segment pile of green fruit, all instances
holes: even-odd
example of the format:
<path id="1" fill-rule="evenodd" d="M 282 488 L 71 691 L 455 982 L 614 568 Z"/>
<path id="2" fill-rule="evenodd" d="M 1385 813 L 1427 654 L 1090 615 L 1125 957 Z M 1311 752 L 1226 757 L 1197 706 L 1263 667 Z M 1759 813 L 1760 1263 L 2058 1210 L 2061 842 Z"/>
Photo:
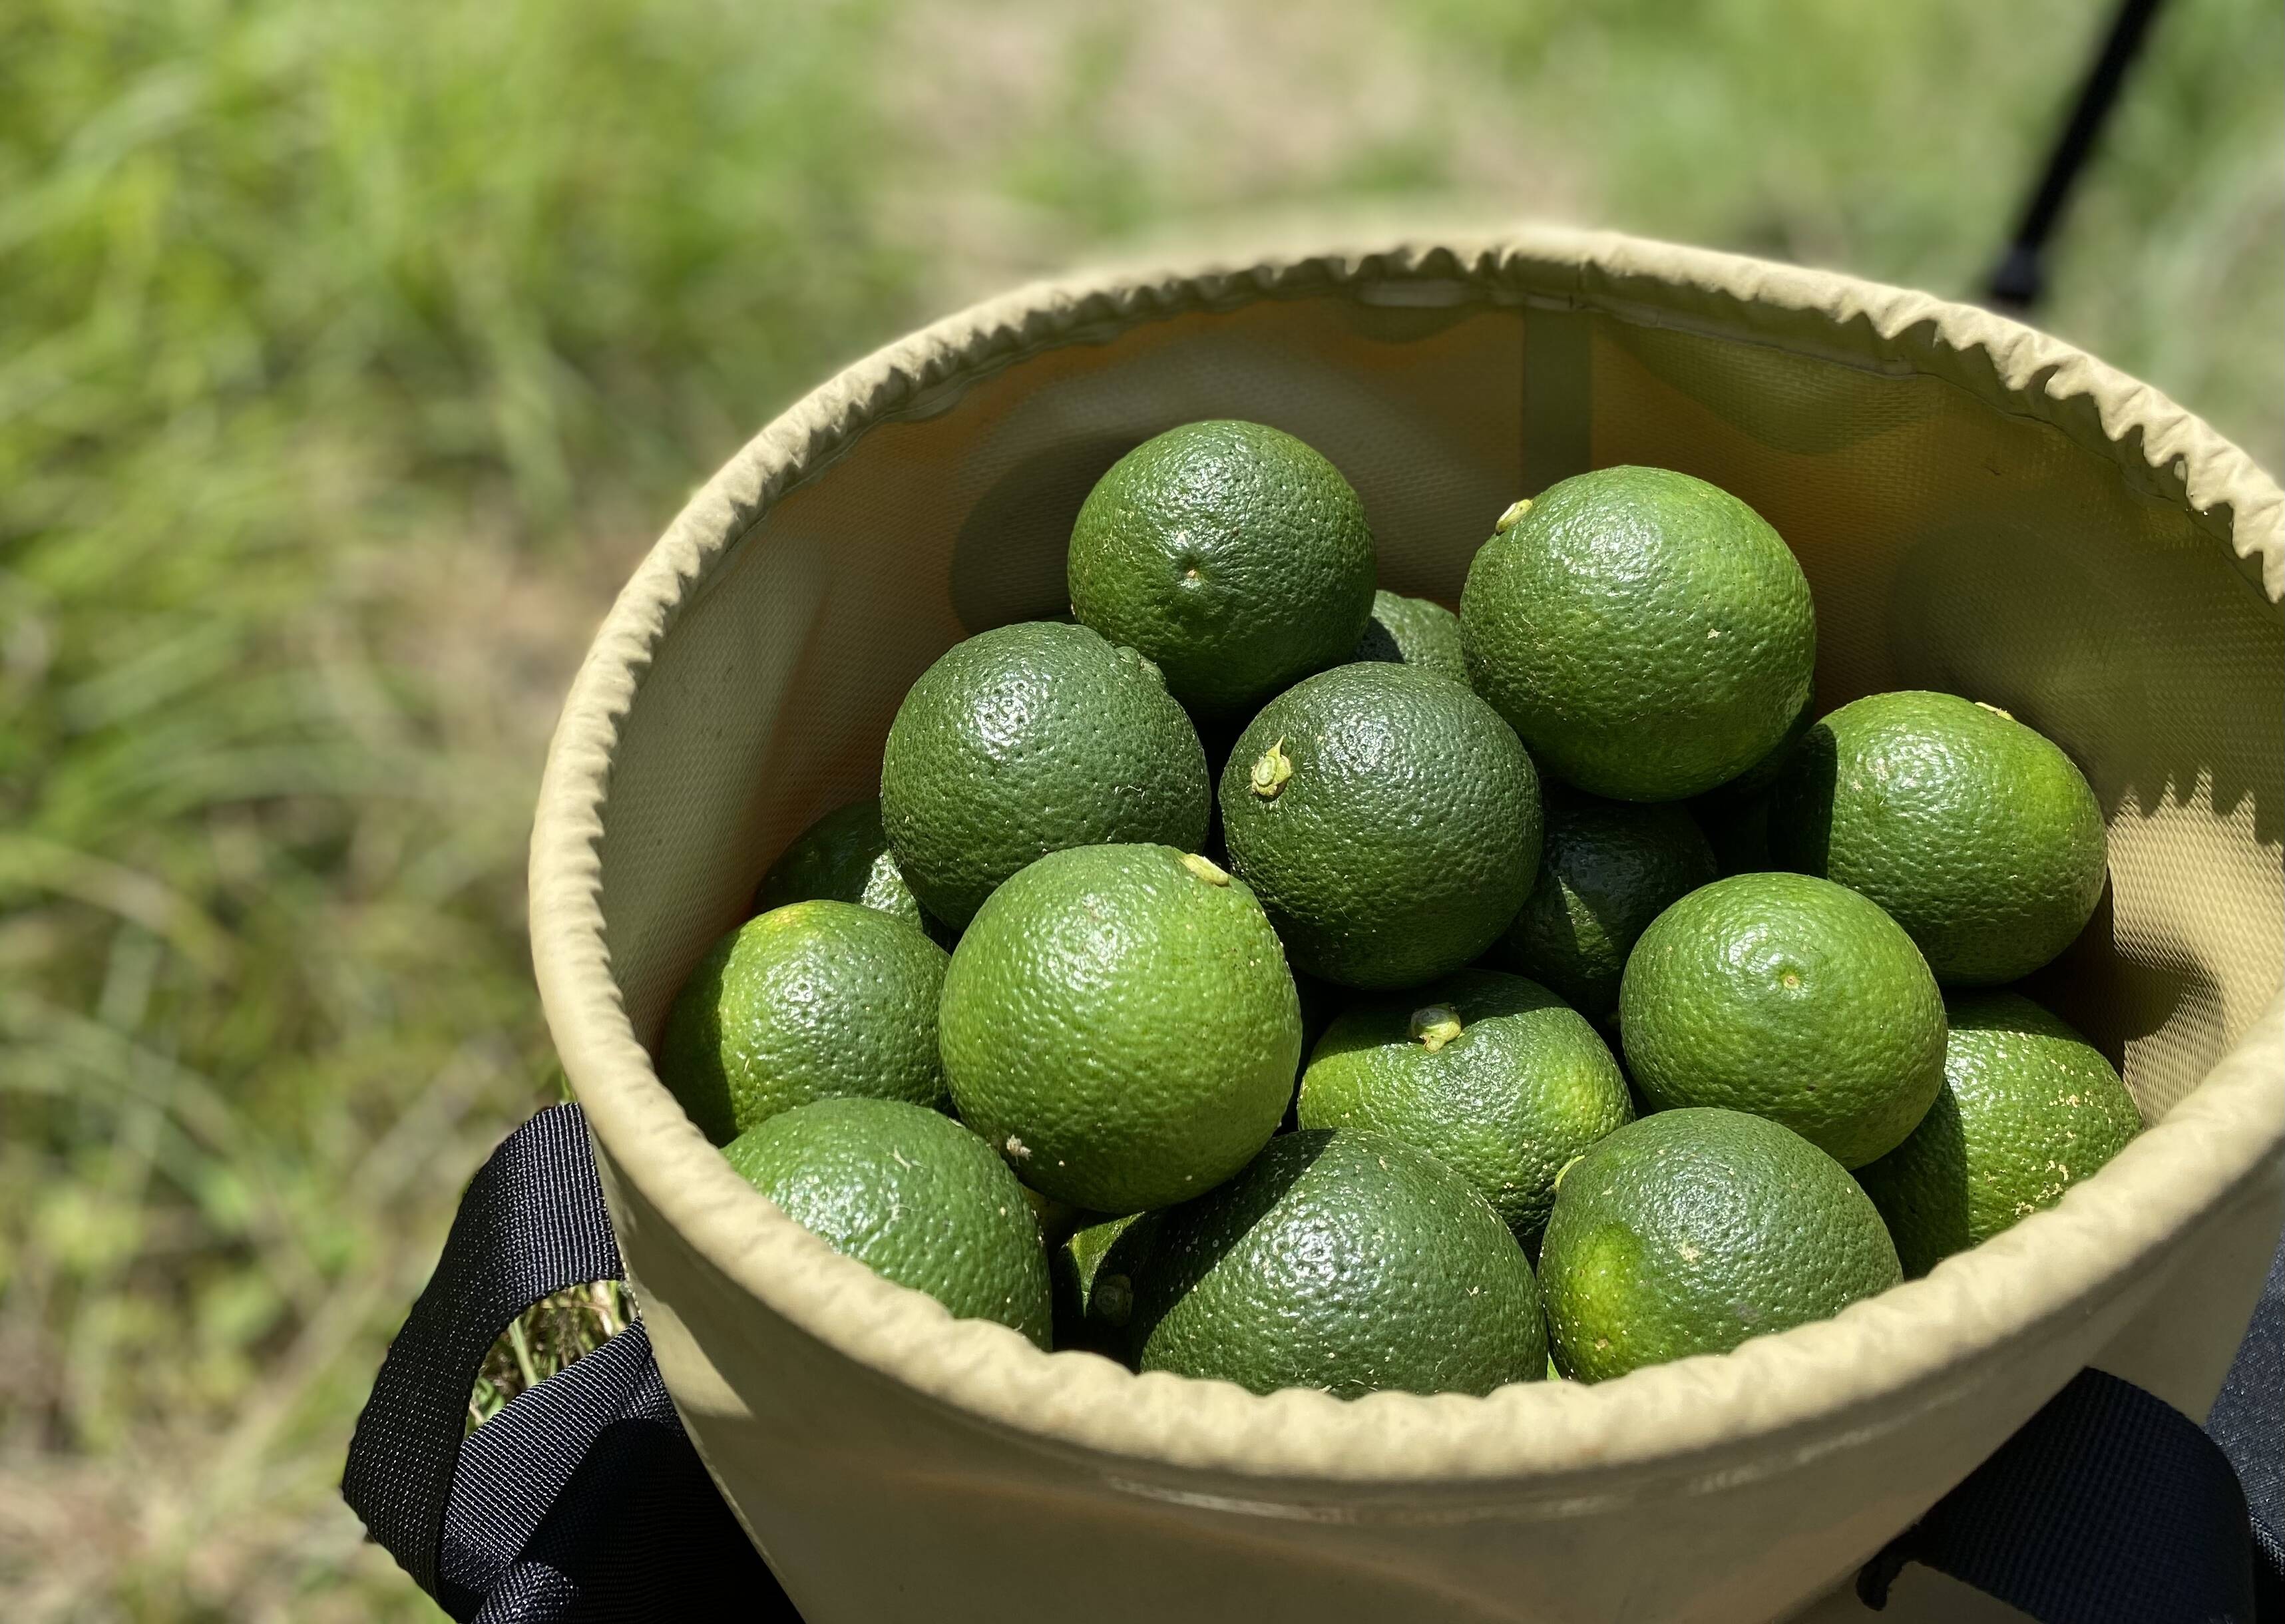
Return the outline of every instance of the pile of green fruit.
<path id="1" fill-rule="evenodd" d="M 1814 716 L 1815 613 L 1806 577 L 1776 531 L 1739 498 L 1683 473 L 1620 466 L 1574 477 L 1507 511 L 1472 561 L 1457 611 L 1377 590 L 1374 542 L 1358 494 L 1306 443 L 1260 424 L 1206 420 L 1148 440 L 1108 471 L 1077 516 L 1067 560 L 1072 618 L 988 630 L 949 649 L 912 685 L 887 734 L 877 797 L 821 818 L 768 870 L 750 920 L 720 941 L 680 992 L 656 1055 L 661 1077 L 734 1166 L 799 1223 L 887 1277 L 1051 1345 L 1252 1388 L 1478 1393 L 1553 1374 L 1594 1381 L 1830 1315 L 2051 1204 L 2141 1126 L 2119 1074 L 2083 1036 L 2006 985 L 2048 963 L 2087 924 L 2105 884 L 2105 825 L 2087 781 L 2057 746 L 2000 710 L 1936 692 L 1877 694 Z"/>

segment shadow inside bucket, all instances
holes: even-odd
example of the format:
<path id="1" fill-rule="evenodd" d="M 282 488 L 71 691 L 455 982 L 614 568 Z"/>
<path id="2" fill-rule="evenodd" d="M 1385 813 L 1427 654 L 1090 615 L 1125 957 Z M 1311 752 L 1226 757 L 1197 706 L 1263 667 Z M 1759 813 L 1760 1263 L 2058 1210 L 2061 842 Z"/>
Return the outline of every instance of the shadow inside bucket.
<path id="1" fill-rule="evenodd" d="M 1058 616 L 1069 609 L 1066 561 L 1072 527 L 1088 495 L 1107 470 L 1142 436 L 1125 434 L 1088 436 L 1057 443 L 1026 458 L 997 480 L 978 500 L 955 537 L 949 569 L 949 592 L 954 613 L 968 635 L 1017 622 Z"/>

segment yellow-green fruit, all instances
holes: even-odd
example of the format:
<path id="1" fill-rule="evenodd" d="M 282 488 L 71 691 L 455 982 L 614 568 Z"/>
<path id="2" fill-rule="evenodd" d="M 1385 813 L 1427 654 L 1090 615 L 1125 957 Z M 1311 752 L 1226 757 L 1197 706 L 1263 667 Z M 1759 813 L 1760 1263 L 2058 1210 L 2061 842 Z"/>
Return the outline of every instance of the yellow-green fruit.
<path id="1" fill-rule="evenodd" d="M 954 927 L 964 927 L 995 886 L 1048 851 L 1085 844 L 1158 841 L 1193 849 L 1206 832 L 1212 790 L 1197 732 L 1148 659 L 1081 626 L 1041 622 L 1000 627 L 956 644 L 921 675 L 897 710 L 884 746 L 882 772 L 882 822 L 903 875 L 923 906 Z"/>
<path id="2" fill-rule="evenodd" d="M 1586 1019 L 1545 988 L 1522 977 L 1480 969 L 1461 971 L 1399 999 L 1376 1000 L 1345 1010 L 1319 1041 L 1303 1076 L 1297 1111 L 1301 1127 L 1368 1129 L 1424 1149 L 1466 1179 L 1527 1244 L 1535 1239 L 1553 1205 L 1555 1177 L 1570 1160 L 1634 1117 L 1626 1081 L 1608 1048 Z"/>
<path id="3" fill-rule="evenodd" d="M 1871 897 L 1912 935 L 1941 983 L 1984 986 L 2019 978 L 2051 961 L 2080 933 L 2100 899 L 2106 874 L 2106 832 L 2100 804 L 2083 774 L 2058 746 L 2003 712 L 1949 694 L 1907 691 L 1871 695 L 1841 707 L 1811 728 L 1788 759 L 1773 794 L 1770 820 L 1771 853 L 1784 867 L 1828 877 Z"/>
<path id="4" fill-rule="evenodd" d="M 1417 666 L 1464 684 L 1468 681 L 1457 615 L 1429 600 L 1406 597 L 1383 590 L 1375 592 L 1371 617 L 1351 655 L 1352 661 L 1396 663 Z"/>
<path id="5" fill-rule="evenodd" d="M 1044 1349 L 1049 1342 L 1050 1294 L 1048 1264 L 1030 1204 L 1015 1180 L 980 1139 L 940 1113 L 897 1101 L 841 1097 L 797 1107 L 746 1131 L 724 1149 L 731 1165 L 797 1222 L 887 1279 L 933 1296 L 957 1317 L 991 1319 L 1017 1330 Z"/>
<path id="6" fill-rule="evenodd" d="M 1246 1170 L 1209 1196 L 1166 1212 L 1134 1283 L 1130 1333 L 1140 1369 L 1232 1381 L 1260 1394 L 1288 1387 L 1317 1388 L 1347 1399 L 1382 1390 L 1482 1394 L 1510 1383 L 1543 1377 L 1547 1345 L 1537 1288 L 1528 1261 L 1505 1225 L 1464 1179 L 1424 1151 L 1371 1133 L 1304 1130 L 1276 1138 Z"/>
<path id="7" fill-rule="evenodd" d="M 778 1113 L 821 1099 L 848 1095 L 881 1097 L 937 1108 L 947 1098 L 938 1048 L 937 1007 L 948 963 L 946 953 L 915 928 L 875 908 L 819 898 L 791 904 L 762 914 L 723 937 L 687 978 L 669 1015 L 657 1060 L 659 1076 L 708 1137 L 718 1145 Z"/>
<path id="8" fill-rule="evenodd" d="M 1629 1070 L 1653 1110 L 1712 1105 L 1755 1113 L 1783 1124 L 1850 1168 L 1893 1150 L 1918 1125 L 1942 1086 L 1946 1028 L 1941 993 L 1911 938 L 1873 904 L 1843 886 L 1794 873 L 1755 873 L 1717 881 L 1675 902 L 1644 931 L 1628 961 L 1621 992 L 1621 1032 Z"/>
<path id="9" fill-rule="evenodd" d="M 1299 1000 L 1276 937 L 1250 890 L 1209 861 L 1161 845 L 1076 846 L 1039 859 L 998 890 L 963 934 L 946 978 L 940 1011 L 940 1047 L 948 1083 L 962 1118 L 1003 1154 L 1025 1183 L 1072 1204 L 1107 1215 L 1134 1212 L 1200 1195 L 1244 1166 L 1276 1127 L 1292 1087 L 1301 1045 Z"/>
<path id="10" fill-rule="evenodd" d="M 872 797 L 837 808 L 821 816 L 789 845 L 764 877 L 757 890 L 754 908 L 758 914 L 801 900 L 832 899 L 869 906 L 919 928 L 947 948 L 957 934 L 923 909 L 904 878 L 883 830 L 879 798 Z"/>
<path id="11" fill-rule="evenodd" d="M 1540 858 L 1542 813 L 1536 771 L 1512 729 L 1467 687 L 1408 664 L 1351 663 L 1308 679 L 1272 701 L 1245 729 L 1223 771 L 1218 798 L 1230 863 L 1260 896 L 1298 969 L 1342 985 L 1371 989 L 1416 985 L 1467 964 L 1500 937 L 1529 892 Z"/>
<path id="12" fill-rule="evenodd" d="M 1950 1027 L 1944 1065 L 1945 1085 L 1918 1128 L 1895 1150 L 1857 1173 L 1886 1220 L 1908 1276 L 1923 1275 L 1943 1258 L 1985 1241 L 2032 1212 L 2055 1204 L 2067 1189 L 2100 1169 L 2142 1129 L 2140 1113 L 2116 1070 L 2077 1030 L 2030 1000 L 2008 992 L 1958 992 L 1946 999 Z"/>
<path id="13" fill-rule="evenodd" d="M 1590 1019 L 1606 1026 L 1615 1023 L 1625 961 L 1639 935 L 1665 907 L 1716 877 L 1715 856 L 1696 822 L 1680 806 L 1620 804 L 1551 788 L 1546 796 L 1546 827 L 1538 878 L 1516 918 L 1488 957 L 1497 967 L 1540 980 Z"/>
<path id="14" fill-rule="evenodd" d="M 1482 545 L 1471 567 L 1459 608 L 1464 654 L 1473 686 L 1510 722 L 1543 769 L 1577 788 L 1614 799 L 1664 802 L 1697 795 L 1747 771 L 1775 747 L 1811 693 L 1816 638 L 1810 588 L 1796 561 L 1772 528 L 1741 500 L 1701 480 L 1664 469 L 1618 466 L 1572 477 L 1548 489 L 1515 523 Z"/>
<path id="15" fill-rule="evenodd" d="M 1792 1132 L 1763 1118 L 1719 1109 L 1682 1109 L 1645 1117 L 1604 1139 L 1564 1173 L 1540 1253 L 1540 1276 L 1556 1360 L 1566 1375 L 1590 1383 L 1686 1355 L 1730 1352 L 1749 1338 L 1824 1318 L 1901 1281 L 1897 1253 L 1870 1199 L 1835 1161 Z"/>
<path id="16" fill-rule="evenodd" d="M 1174 695 L 1202 717 L 1245 714 L 1300 678 L 1348 658 L 1370 616 L 1376 571 L 1374 545 L 1361 499 L 1330 461 L 1294 436 L 1259 423 L 1218 419 L 1183 425 L 1145 441 L 1115 463 L 1088 496 L 1074 524 L 1068 555 L 1069 599 L 1080 622 L 1157 661 Z"/>

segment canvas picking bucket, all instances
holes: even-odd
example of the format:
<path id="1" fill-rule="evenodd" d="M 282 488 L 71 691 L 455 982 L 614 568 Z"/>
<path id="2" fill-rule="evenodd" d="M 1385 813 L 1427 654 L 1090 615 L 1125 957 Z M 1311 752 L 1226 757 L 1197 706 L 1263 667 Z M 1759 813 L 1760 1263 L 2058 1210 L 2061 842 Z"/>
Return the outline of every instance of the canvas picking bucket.
<path id="1" fill-rule="evenodd" d="M 1830 1591 L 2090 1362 L 2203 1415 L 2242 1330 L 2285 1212 L 2285 1006 L 2278 999 L 2285 924 L 2285 499 L 2244 454 L 2155 393 L 2067 346 L 1984 312 L 1828 274 L 1606 235 L 1529 233 L 1095 278 L 1022 291 L 944 321 L 849 368 L 769 426 L 692 500 L 622 593 L 577 679 L 550 757 L 533 842 L 531 930 L 549 1023 L 593 1131 L 614 1225 L 673 1400 L 713 1475 L 811 1624 L 929 1620 L 1729 1620 L 1776 1618 Z M 1799 555 L 1818 600 L 1819 708 L 1900 686 L 1945 688 L 2004 707 L 2058 741 L 2086 771 L 2109 819 L 2112 889 L 2085 939 L 2030 987 L 2109 1050 L 2154 1126 L 2057 1208 L 1836 1319 L 1597 1385 L 1536 1382 L 1477 1397 L 1257 1395 L 1033 1346 L 832 1254 L 734 1174 L 655 1078 L 648 1054 L 677 986 L 789 840 L 822 811 L 876 791 L 882 739 L 907 686 L 946 646 L 985 627 L 1061 611 L 1070 522 L 1092 482 L 1124 450 L 1170 425 L 1213 415 L 1272 422 L 1323 451 L 1363 495 L 1388 588 L 1455 602 L 1470 558 L 1509 503 L 1580 469 L 1629 462 L 1685 469 L 1736 492 L 1771 521 Z"/>

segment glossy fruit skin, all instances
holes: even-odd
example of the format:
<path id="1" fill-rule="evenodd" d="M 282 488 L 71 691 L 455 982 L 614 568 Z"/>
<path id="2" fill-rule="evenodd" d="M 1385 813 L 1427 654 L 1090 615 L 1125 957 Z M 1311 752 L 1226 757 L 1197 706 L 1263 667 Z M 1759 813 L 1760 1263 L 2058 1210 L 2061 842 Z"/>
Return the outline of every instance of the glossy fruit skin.
<path id="1" fill-rule="evenodd" d="M 1011 1327 L 1044 1349 L 1049 1342 L 1050 1294 L 1048 1264 L 1033 1212 L 1017 1181 L 981 1140 L 941 1113 L 895 1101 L 841 1097 L 797 1107 L 750 1129 L 724 1148 L 730 1165 L 790 1217 L 844 1255 L 856 1258 L 887 1280 L 932 1295 L 956 1317 L 988 1319 Z"/>
<path id="2" fill-rule="evenodd" d="M 1545 1330 L 1532 1268 L 1506 1227 L 1464 1180 L 1425 1152 L 1370 1133 L 1304 1130 L 1276 1138 L 1247 1169 L 1208 1196 L 1166 1212 L 1138 1274 L 1129 1328 L 1139 1369 L 1232 1381 L 1258 1393 L 1310 1386 L 1348 1399 L 1381 1390 L 1482 1394 L 1512 1382 L 1543 1378 L 1546 1366 Z"/>
<path id="3" fill-rule="evenodd" d="M 1950 1026 L 1943 1089 L 1916 1131 L 1896 1149 L 1857 1172 L 1886 1220 L 1909 1277 L 1923 1275 L 1943 1259 L 1985 1241 L 2031 1213 L 2055 1204 L 2067 1189 L 2107 1165 L 2142 1128 L 2140 1112 L 2115 1069 L 2075 1028 L 2025 997 L 2006 992 L 1959 992 L 1946 998 Z"/>
<path id="4" fill-rule="evenodd" d="M 905 879 L 927 911 L 963 928 L 996 886 L 1033 860 L 1052 851 L 1085 844 L 1158 841 L 1193 850 L 1205 836 L 1212 789 L 1196 730 L 1149 661 L 1081 626 L 1040 622 L 1006 626 L 978 634 L 948 650 L 914 683 L 891 723 L 883 754 L 883 826 Z"/>
<path id="5" fill-rule="evenodd" d="M 2014 980 L 2049 962 L 2081 932 L 2100 899 L 2106 877 L 2107 836 L 2100 803 L 2081 772 L 2055 743 L 2003 713 L 1950 694 L 1905 691 L 1866 696 L 1835 710 L 1810 731 L 1789 759 L 1773 793 L 1770 826 L 1771 856 L 1780 866 L 1828 877 L 1865 893 L 1891 914 L 1920 945 L 1939 980 L 1948 986 L 1989 985 Z"/>
<path id="6" fill-rule="evenodd" d="M 1572 477 L 1548 489 L 1517 522 L 1486 543 L 1472 561 L 1459 607 L 1464 650 L 1472 684 L 1513 726 L 1541 765 L 1555 778 L 1608 799 L 1658 802 L 1695 796 L 1746 772 L 1777 745 L 1811 694 L 1817 637 L 1809 586 L 1797 562 L 1772 528 L 1743 502 L 1708 482 L 1669 470 L 1619 466 Z"/>
<path id="7" fill-rule="evenodd" d="M 1696 821 L 1678 805 L 1618 803 L 1551 788 L 1546 797 L 1545 830 L 1539 875 L 1523 907 L 1488 957 L 1488 963 L 1543 983 L 1591 1020 L 1606 1027 L 1616 1022 L 1621 983 L 1629 953 L 1649 922 L 1679 898 L 1717 877 L 1715 855 Z"/>
<path id="8" fill-rule="evenodd" d="M 1893 1149 L 1916 1127 L 1942 1087 L 1945 1028 L 1941 994 L 1917 948 L 1897 925 L 1865 898 L 1829 882 L 1789 873 L 1755 873 L 1719 881 L 1693 891 L 1663 912 L 1639 938 L 1621 980 L 1621 1027 L 1629 1074 L 1654 1110 L 1713 1105 L 1759 1114 L 1781 1122 L 1849 1167 L 1859 1166 Z"/>
<path id="9" fill-rule="evenodd" d="M 1841 1165 L 1798 1135 L 1767 1119 L 1736 1111 L 1700 1108 L 1666 1111 L 1641 1118 L 1606 1138 L 1565 1172 L 1542 1246 L 1540 1272 L 1556 1360 L 1565 1375 L 1590 1383 L 1686 1355 L 1730 1352 L 1748 1338 L 1825 1318 L 1902 1280 L 1896 1252 L 1872 1203 Z"/>
<path id="10" fill-rule="evenodd" d="M 1348 658 L 1370 616 L 1375 588 L 1375 548 L 1362 501 L 1331 463 L 1293 435 L 1259 423 L 1213 419 L 1174 428 L 1131 450 L 1106 473 L 1086 500 L 1074 524 L 1066 566 L 1071 602 L 1080 621 L 1156 660 L 1174 695 L 1202 718 L 1245 714 L 1292 682 Z"/>
<path id="11" fill-rule="evenodd" d="M 1205 1192 L 1246 1165 L 1275 1129 L 1290 1097 L 1301 1049 L 1299 999 L 1275 932 L 1245 883 L 1163 845 L 1074 847 L 1040 859 L 1000 889 L 972 922 L 948 969 L 940 1010 L 940 1043 L 947 1080 L 962 1119 L 1004 1155 L 1025 1184 L 1073 1205 L 1109 1216 L 1162 1206 Z"/>
<path id="12" fill-rule="evenodd" d="M 1465 684 L 1467 677 L 1457 616 L 1453 612 L 1429 600 L 1407 597 L 1383 590 L 1375 592 L 1371 617 L 1350 655 L 1351 662 L 1388 662 L 1412 665 Z"/>
<path id="13" fill-rule="evenodd" d="M 1580 1013 L 1535 981 L 1498 972 L 1469 969 L 1397 998 L 1375 1000 L 1345 1010 L 1320 1040 L 1303 1075 L 1297 1118 L 1304 1128 L 1363 1129 L 1424 1149 L 1467 1180 L 1527 1246 L 1535 1241 L 1553 1204 L 1555 1178 L 1566 1164 L 1635 1116 L 1625 1079 L 1606 1043 Z M 1458 1029 L 1432 1024 L 1449 1011 Z"/>
<path id="14" fill-rule="evenodd" d="M 656 1063 L 660 1078 L 709 1139 L 719 1145 L 781 1111 L 823 1098 L 854 1095 L 896 1099 L 934 1109 L 948 1102 L 938 1049 L 937 1009 L 949 958 L 915 927 L 868 906 L 815 898 L 773 909 L 725 935 L 692 972 L 670 1011 Z"/>
<path id="15" fill-rule="evenodd" d="M 1418 985 L 1467 964 L 1493 943 L 1513 919 L 1536 876 L 1543 832 L 1537 772 L 1512 731 L 1470 689 L 1414 666 L 1355 663 L 1310 678 L 1273 701 L 1246 728 L 1225 766 L 1218 796 L 1231 866 L 1259 894 L 1298 969 L 1349 987 L 1391 988 Z"/>
<path id="16" fill-rule="evenodd" d="M 789 844 L 765 875 L 757 890 L 753 911 L 758 914 L 800 900 L 833 899 L 868 906 L 915 926 L 948 949 L 957 934 L 923 910 L 905 880 L 883 830 L 878 796 L 849 804 L 821 815 Z"/>

